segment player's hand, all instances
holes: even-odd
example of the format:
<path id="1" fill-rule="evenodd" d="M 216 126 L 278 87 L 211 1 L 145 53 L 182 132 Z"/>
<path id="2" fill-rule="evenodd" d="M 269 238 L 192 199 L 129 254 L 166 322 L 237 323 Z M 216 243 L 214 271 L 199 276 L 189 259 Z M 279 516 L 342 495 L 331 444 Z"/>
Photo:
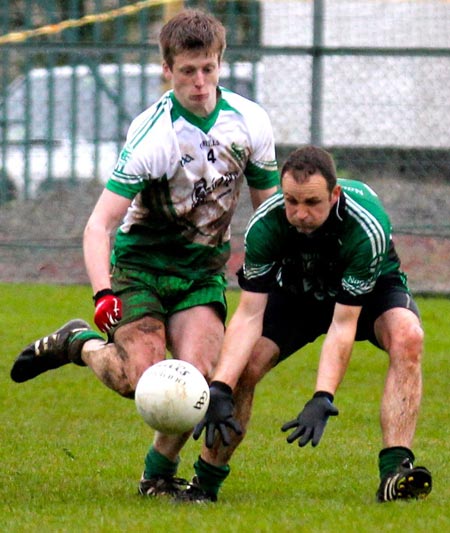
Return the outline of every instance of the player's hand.
<path id="1" fill-rule="evenodd" d="M 330 394 L 325 392 L 316 392 L 311 400 L 306 403 L 303 409 L 299 414 L 297 418 L 284 424 L 281 429 L 283 431 L 294 430 L 287 438 L 287 442 L 291 443 L 299 439 L 298 445 L 301 447 L 305 446 L 310 440 L 313 447 L 317 446 L 321 438 L 328 420 L 329 416 L 337 416 L 339 412 L 332 402 L 334 397 Z"/>
<path id="2" fill-rule="evenodd" d="M 230 438 L 229 429 L 232 429 L 237 435 L 241 435 L 242 431 L 239 422 L 233 418 L 234 402 L 232 395 L 232 389 L 225 383 L 218 381 L 213 381 L 210 386 L 210 402 L 205 416 L 201 422 L 194 428 L 193 437 L 196 441 L 200 436 L 202 432 L 206 427 L 205 442 L 207 447 L 212 448 L 215 437 L 215 432 L 218 431 L 224 445 L 227 446 L 231 443 Z"/>
<path id="3" fill-rule="evenodd" d="M 94 321 L 100 331 L 108 333 L 112 328 L 118 324 L 122 317 L 122 303 L 119 297 L 116 296 L 111 289 L 104 289 L 104 290 L 97 292 L 94 297 L 95 307 Z"/>

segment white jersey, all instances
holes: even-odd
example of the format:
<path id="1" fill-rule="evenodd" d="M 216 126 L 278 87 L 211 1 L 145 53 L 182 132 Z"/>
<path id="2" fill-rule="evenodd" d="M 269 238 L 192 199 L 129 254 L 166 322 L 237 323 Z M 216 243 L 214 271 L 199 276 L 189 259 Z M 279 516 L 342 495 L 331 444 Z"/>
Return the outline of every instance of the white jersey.
<path id="1" fill-rule="evenodd" d="M 222 269 L 229 255 L 230 222 L 238 201 L 240 188 L 245 177 L 249 186 L 258 189 L 268 189 L 279 183 L 271 124 L 266 113 L 259 105 L 221 87 L 221 95 L 214 111 L 206 118 L 197 117 L 182 107 L 170 91 L 133 121 L 112 176 L 106 186 L 109 190 L 134 200 L 117 234 L 113 256 L 113 264 L 158 270 L 200 278 L 205 272 L 216 272 Z"/>

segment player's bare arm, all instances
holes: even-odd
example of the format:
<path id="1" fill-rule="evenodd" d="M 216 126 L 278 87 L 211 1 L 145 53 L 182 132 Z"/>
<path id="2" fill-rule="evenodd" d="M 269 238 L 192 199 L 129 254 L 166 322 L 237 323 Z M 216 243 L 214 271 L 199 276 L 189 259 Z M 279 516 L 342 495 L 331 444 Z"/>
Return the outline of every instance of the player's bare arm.
<path id="1" fill-rule="evenodd" d="M 342 305 L 336 302 L 334 310 L 333 318 L 323 344 L 319 364 L 315 393 L 295 419 L 287 422 L 281 427 L 282 431 L 294 430 L 287 438 L 287 443 L 292 443 L 297 440 L 300 448 L 311 442 L 313 447 L 318 445 L 326 426 L 329 416 L 338 416 L 338 409 L 333 405 L 334 395 L 346 372 L 351 355 L 356 333 L 358 319 L 362 307 Z"/>
<path id="2" fill-rule="evenodd" d="M 239 304 L 231 320 L 226 332 L 220 358 L 213 379 L 215 381 L 220 381 L 234 388 L 238 380 L 249 360 L 253 347 L 261 335 L 263 316 L 267 301 L 267 294 L 242 291 L 240 298 Z"/>
<path id="3" fill-rule="evenodd" d="M 92 287 L 94 294 L 99 291 L 111 287 L 110 276 L 110 271 L 111 235 L 123 218 L 128 208 L 132 204 L 130 200 L 105 189 L 100 196 L 84 230 L 83 246 L 84 258 L 87 271 Z"/>
<path id="4" fill-rule="evenodd" d="M 264 293 L 255 293 L 242 291 L 238 307 L 231 320 L 226 333 L 218 365 L 210 385 L 210 400 L 207 412 L 204 418 L 194 429 L 193 438 L 197 440 L 205 429 L 205 443 L 207 448 L 213 448 L 217 432 L 220 436 L 222 443 L 226 446 L 230 445 L 232 438 L 229 431 L 230 429 L 238 435 L 242 434 L 241 425 L 235 417 L 234 406 L 233 389 L 236 385 L 249 360 L 253 348 L 256 342 L 261 337 L 263 316 L 267 301 L 268 295 Z"/>
<path id="5" fill-rule="evenodd" d="M 346 372 L 351 355 L 356 332 L 358 318 L 362 308 L 358 306 L 349 306 L 336 303 L 332 321 L 326 336 L 322 347 L 318 370 L 316 386 L 316 391 L 326 391 L 334 395 Z"/>

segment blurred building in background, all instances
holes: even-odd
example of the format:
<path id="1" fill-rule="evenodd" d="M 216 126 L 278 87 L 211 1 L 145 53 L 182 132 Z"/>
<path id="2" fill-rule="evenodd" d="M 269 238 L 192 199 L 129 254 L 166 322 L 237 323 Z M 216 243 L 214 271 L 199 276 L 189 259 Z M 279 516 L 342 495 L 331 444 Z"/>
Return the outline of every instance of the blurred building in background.
<path id="1" fill-rule="evenodd" d="M 220 18 L 227 28 L 228 42 L 221 84 L 259 102 L 271 116 L 280 162 L 294 146 L 313 142 L 333 152 L 342 176 L 371 181 L 376 190 L 381 189 L 393 217 L 395 232 L 411 236 L 450 239 L 450 162 L 450 2 L 442 0 L 415 1 L 411 0 L 205 0 L 163 3 L 114 0 L 19 0 L 0 3 L 0 246 L 17 261 L 18 250 L 45 254 L 56 246 L 65 247 L 67 232 L 42 221 L 40 231 L 48 249 L 19 223 L 12 224 L 16 212 L 26 227 L 30 225 L 21 210 L 30 211 L 27 202 L 50 198 L 52 191 L 70 191 L 67 201 L 77 202 L 81 221 L 70 220 L 71 246 L 77 249 L 85 217 L 96 197 L 86 200 L 86 190 L 102 186 L 112 170 L 131 119 L 168 89 L 161 75 L 157 35 L 164 21 L 183 6 L 207 8 Z M 250 211 L 245 207 L 234 231 L 238 243 Z M 0 263 L 0 279 L 12 277 L 9 270 Z M 52 216 L 62 222 L 71 208 Z M 42 269 L 34 278 L 42 279 Z"/>

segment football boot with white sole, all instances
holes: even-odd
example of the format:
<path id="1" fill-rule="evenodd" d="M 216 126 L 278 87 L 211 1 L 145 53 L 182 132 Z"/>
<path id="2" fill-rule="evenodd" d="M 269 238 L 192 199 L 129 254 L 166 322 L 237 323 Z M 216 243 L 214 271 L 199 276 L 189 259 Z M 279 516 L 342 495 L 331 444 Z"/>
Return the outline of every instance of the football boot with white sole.
<path id="1" fill-rule="evenodd" d="M 71 342 L 71 339 L 74 334 L 82 331 L 87 331 L 91 329 L 88 323 L 80 319 L 74 319 L 67 323 L 50 335 L 41 338 L 30 344 L 22 351 L 13 364 L 10 375 L 13 381 L 21 383 L 34 378 L 42 373 L 62 366 L 72 362 L 82 366 L 84 365 L 80 357 L 82 345 L 85 341 L 78 341 Z"/>

